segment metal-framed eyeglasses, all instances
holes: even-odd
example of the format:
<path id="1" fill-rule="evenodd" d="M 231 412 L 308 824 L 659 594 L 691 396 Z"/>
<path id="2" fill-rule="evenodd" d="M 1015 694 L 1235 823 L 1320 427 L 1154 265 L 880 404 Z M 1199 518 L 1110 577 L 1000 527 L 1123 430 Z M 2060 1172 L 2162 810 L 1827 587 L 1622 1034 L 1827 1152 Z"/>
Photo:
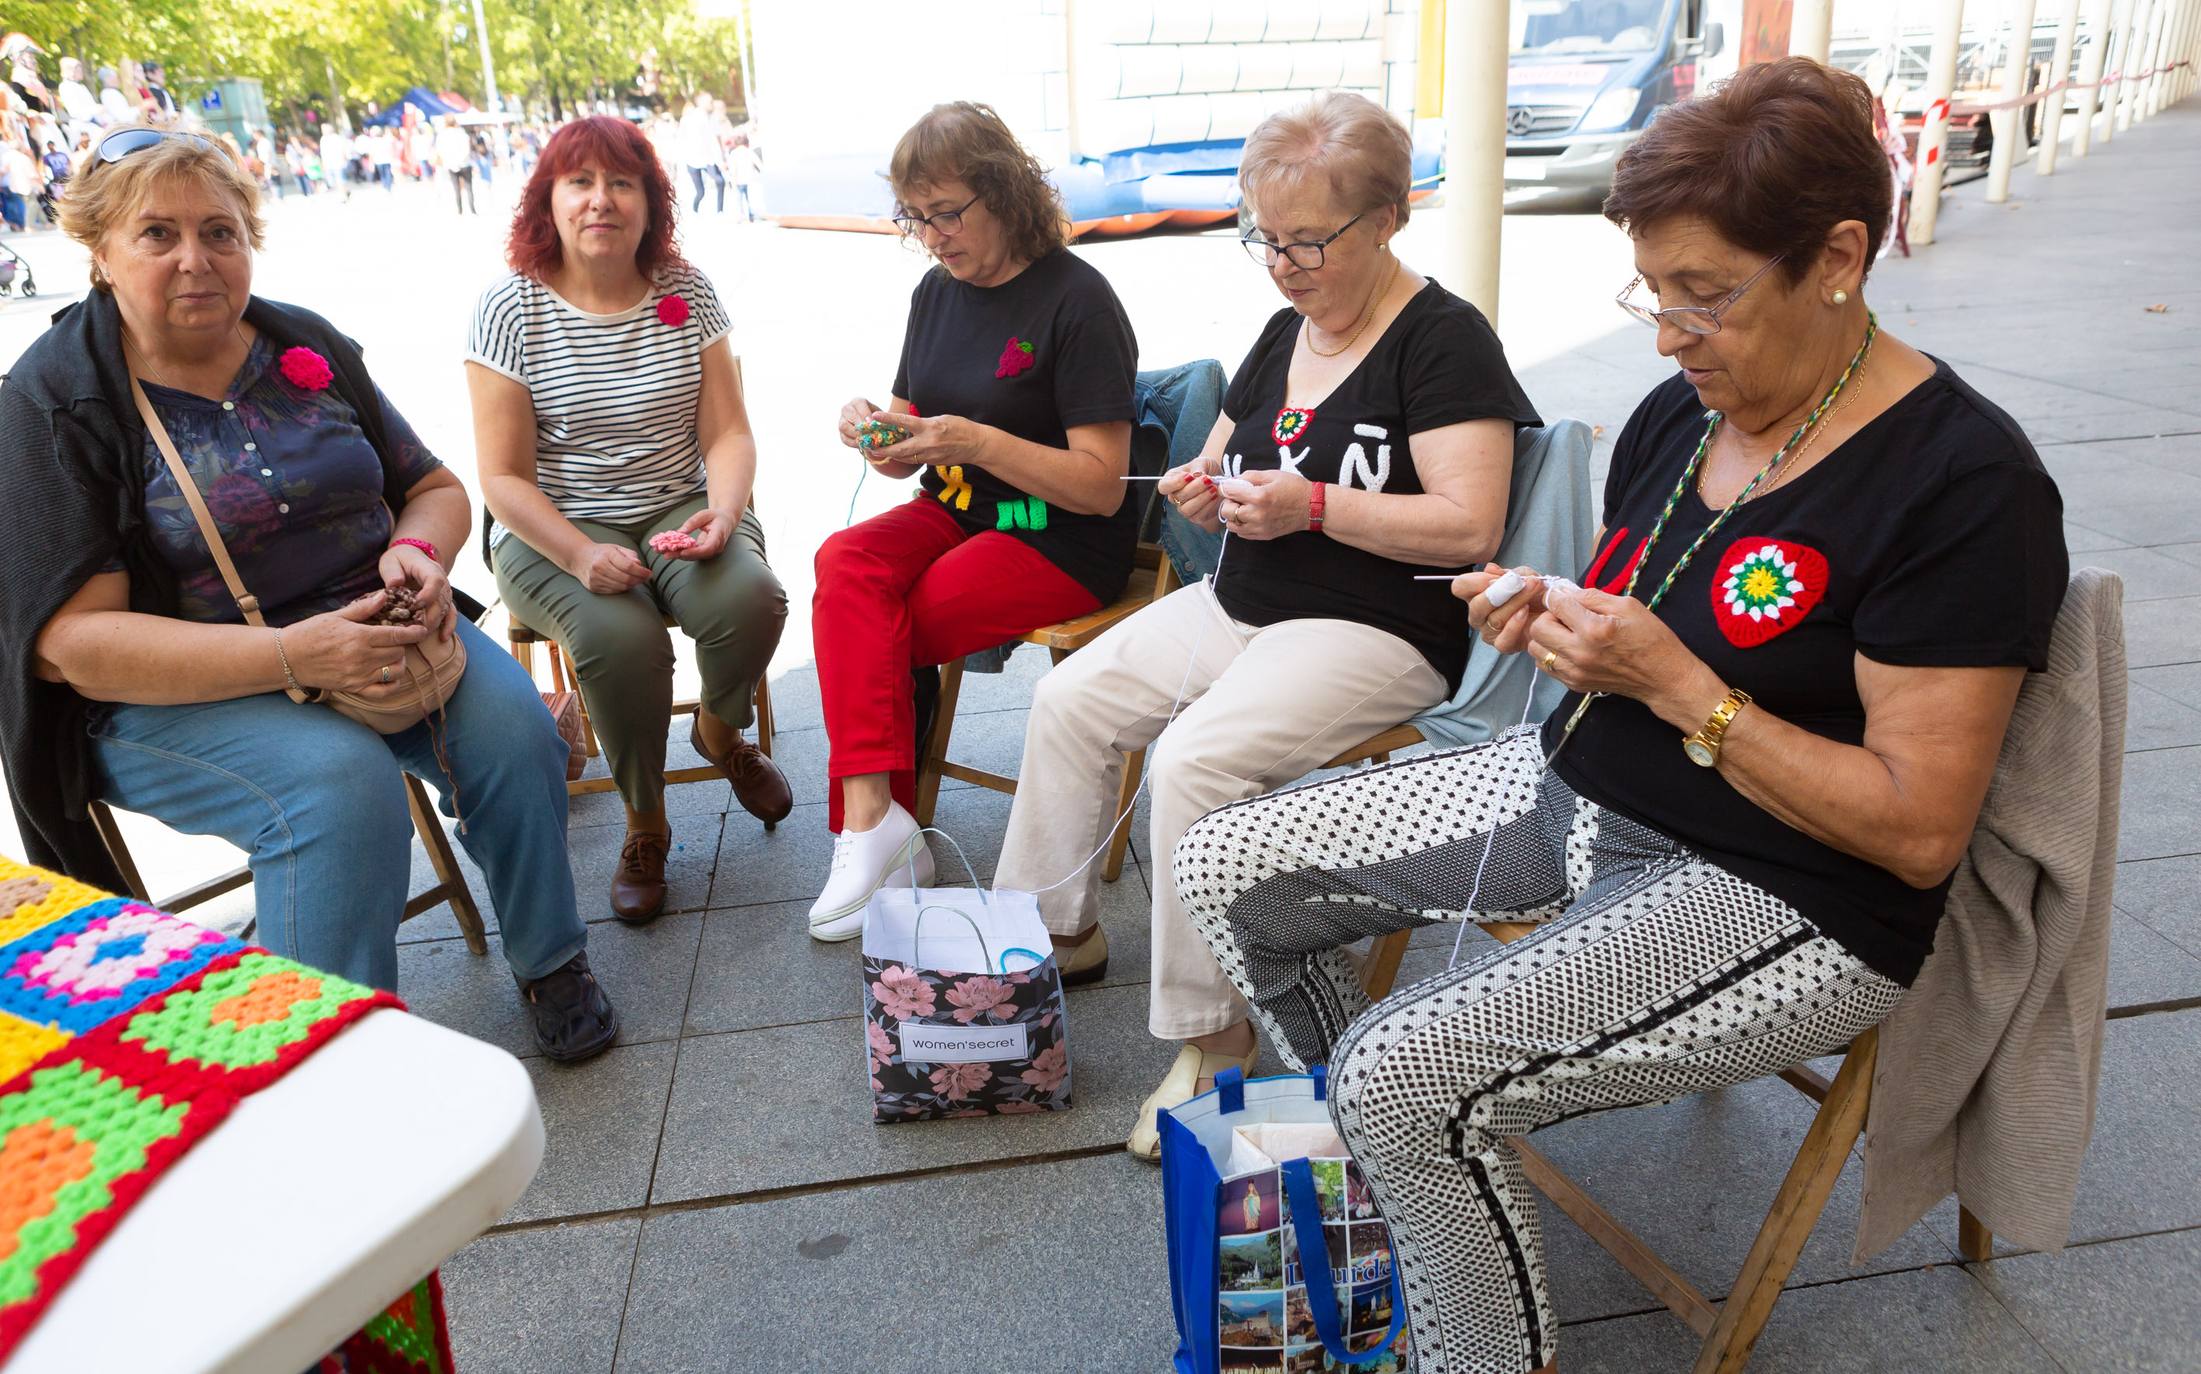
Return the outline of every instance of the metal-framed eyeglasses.
<path id="1" fill-rule="evenodd" d="M 1722 318 L 1758 280 L 1784 259 L 1785 254 L 1773 257 L 1712 306 L 1683 306 L 1659 308 L 1630 299 L 1631 295 L 1642 282 L 1642 274 L 1637 274 L 1615 297 L 1616 304 L 1629 315 L 1647 325 L 1655 327 L 1663 323 L 1669 323 L 1688 333 L 1707 337 L 1720 332 Z"/>
<path id="2" fill-rule="evenodd" d="M 914 240 L 924 228 L 929 227 L 944 236 L 952 237 L 962 230 L 964 214 L 982 197 L 976 194 L 961 206 L 926 216 L 907 210 L 892 216 L 892 222 L 905 237 Z"/>
<path id="3" fill-rule="evenodd" d="M 1341 237 L 1364 217 L 1367 211 L 1363 211 L 1335 232 L 1320 240 L 1278 244 L 1253 233 L 1241 236 L 1240 241 L 1251 259 L 1265 268 L 1273 268 L 1281 256 L 1304 271 L 1319 270 L 1324 264 L 1326 247 Z"/>
<path id="4" fill-rule="evenodd" d="M 196 133 L 141 127 L 133 127 L 113 131 L 102 138 L 97 145 L 97 154 L 102 163 L 111 164 L 172 138 L 186 140 L 208 151 L 224 151 L 216 143 Z"/>

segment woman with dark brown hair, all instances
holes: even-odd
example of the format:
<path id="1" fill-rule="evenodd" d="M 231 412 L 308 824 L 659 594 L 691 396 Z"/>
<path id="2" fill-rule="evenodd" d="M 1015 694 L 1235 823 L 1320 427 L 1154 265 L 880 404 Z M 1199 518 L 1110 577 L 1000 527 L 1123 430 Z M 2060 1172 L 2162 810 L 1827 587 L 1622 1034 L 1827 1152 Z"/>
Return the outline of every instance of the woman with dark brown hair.
<path id="1" fill-rule="evenodd" d="M 900 139 L 888 170 L 902 233 L 937 261 L 914 291 L 888 407 L 857 397 L 841 409 L 838 436 L 885 478 L 922 477 L 913 500 L 829 537 L 817 555 L 813 628 L 829 756 L 830 825 L 838 834 L 830 877 L 809 916 L 812 937 L 835 942 L 861 934 L 864 906 L 883 878 L 909 861 L 926 881 L 932 864 L 913 816 L 915 731 L 911 673 L 1103 606 L 1123 590 L 1136 540 L 1136 505 L 1125 499 L 1137 348 L 1128 319 L 1101 273 L 1067 250 L 1064 213 L 1041 168 L 988 106 L 959 101 L 935 107 Z"/>
<path id="2" fill-rule="evenodd" d="M 1739 1083 L 1835 1050 L 1889 1014 L 1931 950 L 1952 874 L 1969 841 L 2025 671 L 2042 668 L 2067 575 L 2059 493 L 2017 424 L 1940 362 L 1881 331 L 1862 290 L 1888 221 L 1890 186 L 1862 81 L 1793 57 L 1748 68 L 1707 96 L 1670 107 L 1621 158 L 1605 214 L 1632 236 L 1638 272 L 1618 300 L 1682 369 L 1643 401 L 1615 446 L 1595 560 L 1577 585 L 1529 568 L 1470 574 L 1454 584 L 1478 633 L 1502 652 L 1525 652 L 1572 691 L 1545 726 L 1218 810 L 1186 832 L 1174 864 L 1186 908 L 1289 1062 L 1328 1064 L 1332 1112 L 1392 1228 L 1420 1374 L 1513 1374 L 1552 1367 L 1556 1339 L 1534 1201 L 1508 1139 L 1570 1117 Z M 1461 919 L 1541 922 L 1542 929 L 1368 1006 L 1342 947 L 1364 936 Z"/>

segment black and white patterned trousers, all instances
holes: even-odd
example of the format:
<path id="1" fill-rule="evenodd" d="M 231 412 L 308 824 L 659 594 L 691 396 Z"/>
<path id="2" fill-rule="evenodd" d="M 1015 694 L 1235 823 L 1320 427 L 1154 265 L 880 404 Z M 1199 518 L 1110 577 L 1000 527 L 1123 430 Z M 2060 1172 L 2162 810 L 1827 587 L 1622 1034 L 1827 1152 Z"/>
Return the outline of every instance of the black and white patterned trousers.
<path id="1" fill-rule="evenodd" d="M 1889 1014 L 1903 989 L 1838 946 L 1787 904 L 1649 829 L 1576 796 L 1544 763 L 1534 728 L 1480 746 L 1402 761 L 1217 809 L 1185 832 L 1173 867 L 1185 909 L 1286 1060 L 1328 1063 L 1332 1114 L 1391 1225 L 1420 1374 L 1522 1374 L 1554 1359 L 1556 1326 L 1546 1287 L 1539 1215 L 1522 1167 L 1503 1141 L 1581 1114 L 1663 1101 L 1763 1076 L 1838 1049 Z M 1459 918 L 1542 922 L 1531 937 L 1488 950 L 1369 1007 L 1344 946 L 1363 937 Z M 1495 826 L 1473 913 L 1465 909 Z"/>

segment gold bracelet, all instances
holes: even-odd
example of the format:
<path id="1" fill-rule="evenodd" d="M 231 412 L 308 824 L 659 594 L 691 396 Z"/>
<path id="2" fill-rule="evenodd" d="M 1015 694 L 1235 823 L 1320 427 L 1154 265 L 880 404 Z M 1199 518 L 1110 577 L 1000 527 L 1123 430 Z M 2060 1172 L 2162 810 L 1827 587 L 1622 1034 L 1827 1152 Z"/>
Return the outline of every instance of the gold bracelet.
<path id="1" fill-rule="evenodd" d="M 280 629 L 270 631 L 272 632 L 283 674 L 287 682 L 289 691 L 303 695 L 307 691 L 294 675 L 281 639 Z"/>

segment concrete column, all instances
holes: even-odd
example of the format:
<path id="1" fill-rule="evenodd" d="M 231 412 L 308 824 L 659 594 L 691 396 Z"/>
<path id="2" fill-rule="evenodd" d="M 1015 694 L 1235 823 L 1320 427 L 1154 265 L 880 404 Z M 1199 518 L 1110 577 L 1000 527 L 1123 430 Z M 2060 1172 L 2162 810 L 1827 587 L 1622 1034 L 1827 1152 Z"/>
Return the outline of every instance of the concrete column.
<path id="1" fill-rule="evenodd" d="M 2105 38 L 2108 46 L 2104 77 L 2120 74 L 2129 66 L 2127 50 L 2132 10 L 2139 0 L 2115 0 L 2112 17 Z M 2118 101 L 2124 87 L 2120 84 L 2105 87 L 2098 93 L 2101 103 L 2101 116 L 2096 133 L 2101 143 L 2106 146 L 2114 140 Z"/>
<path id="2" fill-rule="evenodd" d="M 1790 54 L 1805 56 L 1823 64 L 1827 62 L 1830 49 L 1833 0 L 1796 0 L 1792 8 Z"/>
<path id="3" fill-rule="evenodd" d="M 2039 176 L 2053 176 L 2058 155 L 2063 111 L 2066 103 L 2065 92 L 2053 92 L 2053 87 L 2071 79 L 2072 55 L 2081 0 L 2065 0 L 2045 88 L 2052 91 L 2043 101 L 2041 129 L 2042 136 L 2037 169 Z"/>
<path id="4" fill-rule="evenodd" d="M 1925 92 L 1926 112 L 1919 139 L 1907 240 L 1915 246 L 1933 243 L 1945 166 L 1949 100 L 1953 92 L 1965 0 L 1938 0 Z"/>
<path id="5" fill-rule="evenodd" d="M 2183 23 L 2187 0 L 2168 0 L 2158 21 L 2158 35 L 2154 48 L 2153 66 L 2164 69 L 2174 60 L 2173 47 Z M 2146 111 L 2151 116 L 2165 106 L 2171 75 L 2168 71 L 2159 71 L 2148 82 Z"/>
<path id="6" fill-rule="evenodd" d="M 1508 0 L 1448 0 L 1445 31 L 1445 112 L 1446 126 L 1445 233 L 1440 267 L 1449 288 L 1477 306 L 1494 325 L 1498 319 L 1500 248 L 1503 211 L 1507 67 L 1509 47 Z"/>
<path id="7" fill-rule="evenodd" d="M 2105 69 L 2105 56 L 2109 43 L 2112 8 L 2111 0 L 2091 0 L 2088 10 L 2088 45 L 2080 60 L 2077 123 L 2073 138 L 2072 157 L 2083 158 L 2087 154 L 2100 93 L 2098 85 Z M 2044 166 L 2043 175 L 2052 169 Z"/>
<path id="8" fill-rule="evenodd" d="M 2011 107 L 1990 114 L 1996 134 L 1991 152 L 1986 201 L 2000 204 L 2008 200 L 2011 169 L 2027 150 L 2022 148 L 2023 108 Z M 2035 13 L 2035 0 L 2012 0 L 2010 39 L 2005 58 L 2006 70 L 2002 104 L 2021 99 L 2026 93 L 2030 64 L 2030 46 Z"/>
<path id="9" fill-rule="evenodd" d="M 2119 65 L 2124 78 L 2115 90 L 2115 128 L 2120 132 L 2131 126 L 2135 112 L 2135 97 L 2140 84 L 2138 74 L 2146 69 L 2145 47 L 2153 9 L 2158 0 L 2132 0 L 2124 46 Z"/>

